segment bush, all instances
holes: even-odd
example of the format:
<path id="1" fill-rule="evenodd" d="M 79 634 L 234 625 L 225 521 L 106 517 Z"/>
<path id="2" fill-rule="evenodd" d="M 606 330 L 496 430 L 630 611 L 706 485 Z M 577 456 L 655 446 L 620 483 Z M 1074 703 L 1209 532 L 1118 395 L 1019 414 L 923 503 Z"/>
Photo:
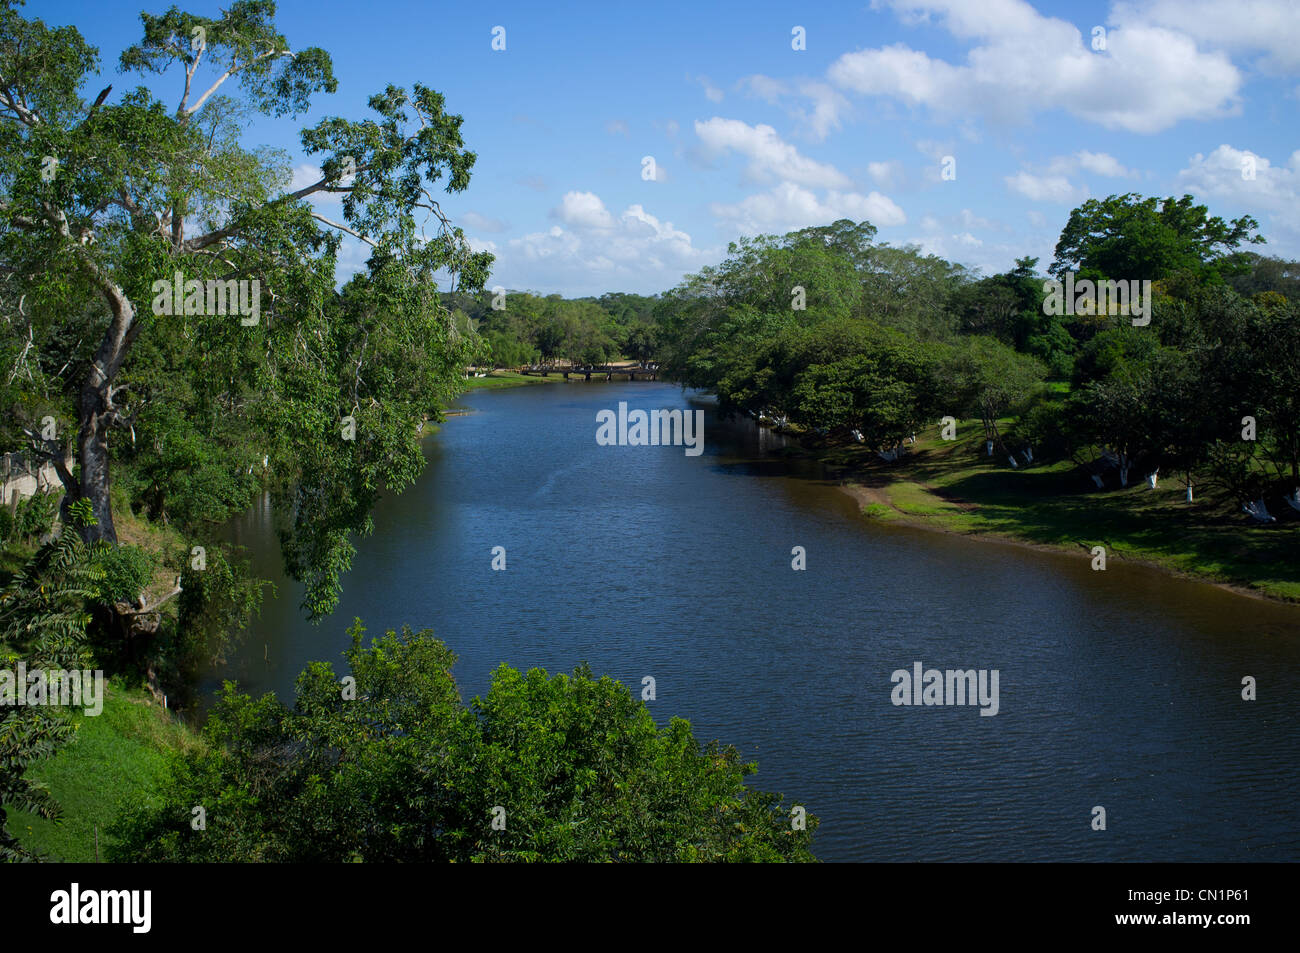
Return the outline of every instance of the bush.
<path id="1" fill-rule="evenodd" d="M 137 546 L 120 545 L 109 549 L 99 558 L 99 567 L 104 573 L 100 594 L 101 600 L 108 604 L 119 602 L 134 604 L 152 579 L 157 565 L 154 555 Z"/>
<path id="2" fill-rule="evenodd" d="M 37 493 L 32 496 L 19 500 L 15 512 L 11 515 L 7 507 L 3 508 L 4 516 L 0 518 L 0 539 L 12 542 L 27 542 L 42 538 L 51 532 L 58 509 L 59 493 Z"/>

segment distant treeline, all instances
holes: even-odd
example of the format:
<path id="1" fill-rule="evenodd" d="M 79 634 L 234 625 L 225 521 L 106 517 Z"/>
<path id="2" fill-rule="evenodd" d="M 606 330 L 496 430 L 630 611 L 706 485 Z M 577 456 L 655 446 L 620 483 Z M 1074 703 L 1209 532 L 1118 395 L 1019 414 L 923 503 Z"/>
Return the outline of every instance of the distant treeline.
<path id="1" fill-rule="evenodd" d="M 1242 502 L 1294 491 L 1300 478 L 1300 264 L 1246 249 L 1263 241 L 1251 216 L 1224 222 L 1189 197 L 1159 199 L 1130 194 L 1089 201 L 1071 213 L 1045 274 L 1029 256 L 1004 273 L 985 277 L 919 249 L 876 242 L 873 225 L 844 220 L 779 236 L 764 235 L 733 242 L 723 263 L 703 269 L 660 297 L 613 295 L 576 301 L 511 294 L 505 311 L 491 311 L 489 295 L 456 302 L 459 312 L 476 320 L 494 355 L 600 359 L 618 354 L 659 359 L 673 380 L 715 393 L 724 412 L 780 416 L 830 442 L 857 441 L 885 451 L 945 417 L 980 419 L 1001 460 L 1028 451 L 1036 461 L 1071 458 L 1094 474 L 1110 468 L 1120 485 L 1152 472 L 1223 491 Z M 1046 280 L 1079 288 L 1103 281 L 1151 283 L 1145 318 L 1117 312 L 1087 297 L 1044 308 Z"/>
<path id="2" fill-rule="evenodd" d="M 484 292 L 474 295 L 455 292 L 442 294 L 442 303 L 451 313 L 454 327 L 473 342 L 475 360 L 502 368 L 563 359 L 579 363 L 601 363 L 622 358 L 648 360 L 656 351 L 659 341 L 655 309 L 661 303 L 659 298 L 613 292 L 597 298 L 566 299 L 558 295 L 542 296 L 516 290 L 499 294 Z"/>

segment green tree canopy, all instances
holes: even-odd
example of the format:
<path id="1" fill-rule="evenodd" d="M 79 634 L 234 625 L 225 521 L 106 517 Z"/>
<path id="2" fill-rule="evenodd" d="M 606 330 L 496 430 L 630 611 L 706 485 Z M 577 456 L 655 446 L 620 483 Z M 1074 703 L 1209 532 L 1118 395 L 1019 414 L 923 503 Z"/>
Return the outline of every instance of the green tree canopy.
<path id="1" fill-rule="evenodd" d="M 1191 195 L 1161 199 L 1130 193 L 1089 200 L 1073 210 L 1057 244 L 1050 272 L 1059 277 L 1072 270 L 1089 279 L 1138 280 L 1161 280 L 1185 275 L 1199 282 L 1219 280 L 1240 268 L 1240 263 L 1230 255 L 1242 242 L 1261 243 L 1265 240 L 1257 233 L 1258 222 L 1248 214 L 1229 221 L 1209 215 L 1207 207 L 1197 204 Z"/>
<path id="2" fill-rule="evenodd" d="M 346 690 L 328 663 L 313 663 L 298 679 L 296 705 L 287 709 L 269 694 L 256 701 L 228 684 L 205 729 L 210 749 L 182 757 L 158 803 L 129 812 L 119 824 L 120 860 L 185 861 L 760 861 L 809 860 L 815 815 L 801 829 L 780 797 L 748 789 L 744 782 L 756 766 L 742 762 L 733 748 L 696 742 L 688 722 L 675 718 L 663 729 L 625 687 L 580 665 L 570 676 L 498 667 L 487 695 L 464 707 L 451 673 L 455 655 L 426 631 L 389 632 L 366 648 L 358 620 L 347 654 L 356 690 Z M 205 806 L 206 831 L 191 829 L 192 806 Z"/>

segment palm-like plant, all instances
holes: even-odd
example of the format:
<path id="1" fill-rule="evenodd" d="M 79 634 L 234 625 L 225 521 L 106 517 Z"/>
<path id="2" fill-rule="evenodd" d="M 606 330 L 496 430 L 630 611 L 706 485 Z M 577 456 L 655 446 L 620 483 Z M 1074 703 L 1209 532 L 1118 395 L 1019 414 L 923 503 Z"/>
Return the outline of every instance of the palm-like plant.
<path id="1" fill-rule="evenodd" d="M 103 573 L 95 564 L 100 544 L 86 545 L 78 532 L 64 532 L 33 555 L 21 572 L 0 593 L 0 666 L 11 670 L 21 658 L 28 671 L 77 668 L 82 661 L 89 602 L 97 597 Z M 23 848 L 5 827 L 4 806 L 49 819 L 59 816 L 59 807 L 43 784 L 25 776 L 30 766 L 55 753 L 71 736 L 76 728 L 59 706 L 0 705 L 0 861 L 31 861 L 39 858 Z M 81 525 L 94 519 L 89 501 L 81 500 L 71 506 L 72 520 Z M 25 693 L 28 687 L 15 679 L 14 691 Z"/>

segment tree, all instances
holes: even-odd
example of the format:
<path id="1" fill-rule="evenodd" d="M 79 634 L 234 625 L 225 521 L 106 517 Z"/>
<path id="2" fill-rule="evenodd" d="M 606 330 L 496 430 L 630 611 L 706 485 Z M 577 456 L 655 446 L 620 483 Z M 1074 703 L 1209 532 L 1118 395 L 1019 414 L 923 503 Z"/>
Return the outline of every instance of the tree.
<path id="1" fill-rule="evenodd" d="M 937 409 L 940 353 L 934 345 L 913 341 L 892 329 L 864 327 L 858 335 L 844 335 L 846 356 L 826 361 L 810 360 L 795 377 L 790 402 L 792 419 L 804 425 L 841 433 L 854 428 L 863 435 L 863 442 L 875 450 L 899 448 L 905 438 L 920 429 Z M 841 337 L 830 322 L 816 330 L 828 330 L 827 337 Z"/>
<path id="2" fill-rule="evenodd" d="M 624 352 L 631 358 L 643 363 L 651 360 L 654 356 L 658 347 L 658 334 L 654 326 L 647 324 L 637 324 L 629 330 L 624 342 Z"/>
<path id="3" fill-rule="evenodd" d="M 1056 246 L 1054 262 L 1048 271 L 1060 278 L 1068 271 L 1077 271 L 1081 278 L 1123 280 L 1162 280 L 1186 275 L 1198 283 L 1219 281 L 1244 267 L 1231 254 L 1242 242 L 1261 243 L 1265 240 L 1257 234 L 1258 222 L 1248 215 L 1226 222 L 1222 218 L 1209 216 L 1206 206 L 1195 204 L 1191 195 L 1161 199 L 1131 193 L 1090 200 L 1073 210 Z"/>
<path id="4" fill-rule="evenodd" d="M 1000 445 L 1002 441 L 998 426 L 999 419 L 1028 403 L 1040 388 L 1047 371 L 1041 362 L 1031 356 L 1020 354 L 995 339 L 986 337 L 969 337 L 957 345 L 945 371 L 949 384 L 949 391 L 960 407 L 974 410 L 981 419 L 986 441 Z"/>
<path id="5" fill-rule="evenodd" d="M 70 315 L 98 301 L 90 344 L 64 397 L 67 418 L 75 421 L 75 468 L 63 465 L 64 441 L 27 429 L 33 448 L 54 462 L 65 489 L 65 507 L 89 499 L 97 519 L 82 529 L 88 539 L 116 540 L 110 501 L 113 431 L 158 449 L 151 494 L 164 507 L 177 496 L 176 441 L 224 441 L 235 450 L 225 483 L 265 456 L 282 515 L 287 570 L 308 583 L 305 603 L 315 614 L 330 610 L 337 599 L 337 578 L 351 560 L 350 534 L 369 531 L 369 511 L 382 485 L 400 490 L 422 465 L 415 430 L 457 388 L 469 350 L 458 342 L 433 287 L 434 273 L 449 273 L 467 289 L 481 288 L 491 256 L 472 252 L 430 191 L 443 178 L 448 193 L 466 189 L 476 156 L 463 148 L 459 117 L 445 112 L 443 96 L 417 82 L 410 92 L 392 85 L 370 99 L 371 119 L 326 118 L 301 134 L 305 151 L 323 157 L 320 179 L 293 189 L 284 158 L 240 142 L 244 118 L 251 111 L 279 118 L 303 112 L 314 94 L 336 89 L 328 54 L 319 49 L 294 50 L 275 27 L 272 0 L 237 0 L 216 19 L 170 10 L 160 16 L 142 14 L 143 39 L 120 56 L 123 71 L 175 75 L 181 92 L 173 110 L 140 86 L 111 103 L 107 89 L 90 105 L 79 92 L 97 67 L 98 55 L 73 27 L 54 29 L 16 14 L 13 0 L 0 0 L 0 166 L 13 171 L 0 180 L 0 258 L 33 310 Z M 157 287 L 178 274 L 187 282 L 255 282 L 267 299 L 255 324 L 199 304 L 167 316 Z M 373 248 L 366 270 L 336 297 L 333 276 L 340 233 L 353 235 Z M 202 489 L 192 508 L 246 505 L 250 485 L 225 494 Z M 342 194 L 343 222 L 328 220 L 305 201 L 314 194 Z M 426 235 L 418 220 L 431 217 L 437 232 Z M 38 352 L 55 341 L 35 341 Z"/>
<path id="6" fill-rule="evenodd" d="M 117 824 L 118 860 L 191 861 L 742 861 L 812 860 L 809 847 L 817 818 L 798 826 L 779 796 L 749 790 L 743 780 L 755 771 L 730 748 L 699 744 L 681 718 L 662 729 L 627 688 L 580 665 L 570 676 L 498 667 L 487 695 L 464 707 L 450 672 L 456 657 L 427 631 L 390 632 L 365 648 L 358 620 L 347 656 L 355 686 L 343 686 L 328 664 L 314 663 L 299 676 L 295 706 L 289 710 L 269 695 L 255 701 L 228 684 L 205 729 L 210 746 L 179 758 L 158 803 L 129 811 Z M 195 834 L 189 823 L 195 803 L 207 808 L 207 830 Z"/>

